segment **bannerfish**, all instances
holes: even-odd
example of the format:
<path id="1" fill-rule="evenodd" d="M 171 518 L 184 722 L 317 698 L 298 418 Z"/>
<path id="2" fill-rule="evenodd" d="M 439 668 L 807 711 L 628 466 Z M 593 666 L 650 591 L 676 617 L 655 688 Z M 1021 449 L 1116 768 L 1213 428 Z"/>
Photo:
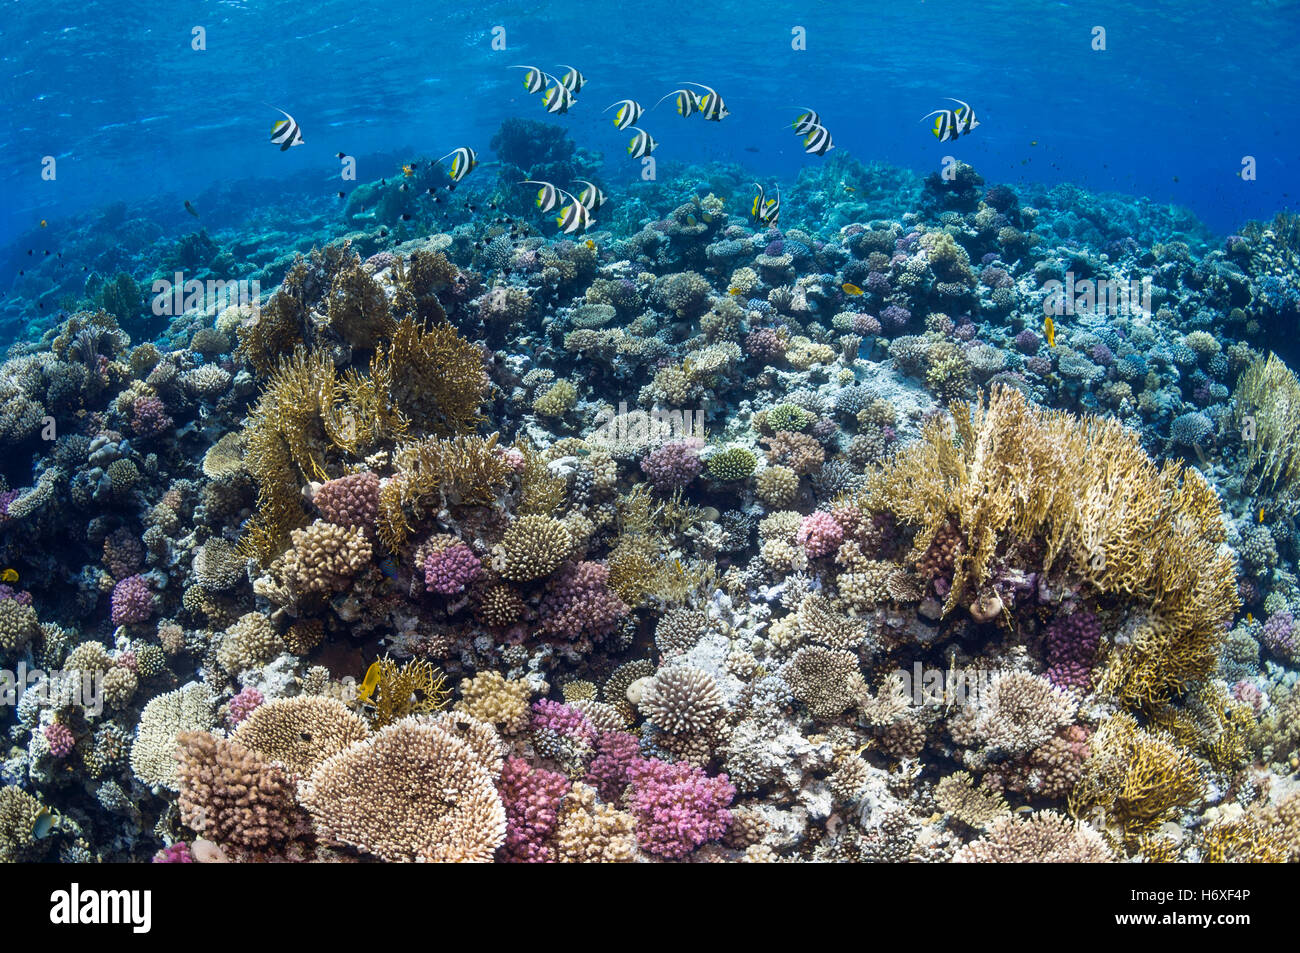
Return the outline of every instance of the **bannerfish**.
<path id="1" fill-rule="evenodd" d="M 509 68 L 523 69 L 527 71 L 523 80 L 526 91 L 530 94 L 541 93 L 550 75 L 535 67 L 519 65 L 514 65 Z"/>
<path id="2" fill-rule="evenodd" d="M 607 195 L 593 183 L 577 178 L 577 182 L 582 184 L 586 187 L 577 194 L 578 201 L 591 212 L 597 211 L 607 200 Z"/>
<path id="3" fill-rule="evenodd" d="M 779 217 L 781 203 L 779 189 L 777 193 L 777 198 L 771 199 L 767 198 L 764 190 L 760 184 L 753 183 L 758 191 L 751 208 L 750 215 L 766 228 L 776 224 Z"/>
<path id="4" fill-rule="evenodd" d="M 581 92 L 587 81 L 585 77 L 575 68 L 564 64 L 560 64 L 566 71 L 560 79 L 560 84 L 575 95 Z"/>
<path id="5" fill-rule="evenodd" d="M 708 91 L 705 95 L 698 98 L 698 107 L 705 121 L 719 121 L 730 114 L 719 94 L 710 87 L 696 83 L 692 84 Z"/>
<path id="6" fill-rule="evenodd" d="M 644 111 L 642 106 L 634 100 L 626 99 L 612 104 L 603 111 L 607 111 L 612 108 L 619 107 L 613 121 L 616 128 L 621 130 L 634 125 L 639 119 Z"/>
<path id="7" fill-rule="evenodd" d="M 667 94 L 655 103 L 654 109 L 666 99 L 675 96 L 676 109 L 681 116 L 687 117 L 700 110 L 699 96 L 691 89 L 676 89 Z"/>
<path id="8" fill-rule="evenodd" d="M 538 180 L 524 180 L 523 184 L 536 184 L 542 187 L 538 191 L 535 202 L 541 212 L 548 213 L 559 205 L 562 191 L 551 183 Z"/>
<path id="9" fill-rule="evenodd" d="M 821 119 L 818 113 L 811 109 L 807 109 L 797 117 L 793 125 L 793 130 L 796 135 L 805 136 L 815 127 L 821 125 Z"/>
<path id="10" fill-rule="evenodd" d="M 826 127 L 816 124 L 804 139 L 805 153 L 821 156 L 834 147 L 830 132 Z"/>
<path id="11" fill-rule="evenodd" d="M 590 212 L 579 202 L 575 199 L 571 204 L 564 207 L 556 219 L 557 224 L 563 233 L 568 234 L 584 230 L 591 224 Z"/>
<path id="12" fill-rule="evenodd" d="M 572 91 L 558 82 L 556 86 L 549 87 L 544 94 L 542 100 L 547 112 L 553 114 L 565 114 L 575 101 Z"/>
<path id="13" fill-rule="evenodd" d="M 270 107 L 276 109 L 284 115 L 286 119 L 277 121 L 273 126 L 270 137 L 271 142 L 280 146 L 280 151 L 285 151 L 292 147 L 304 144 L 299 125 L 288 113 L 277 107 Z"/>
<path id="14" fill-rule="evenodd" d="M 475 151 L 468 147 L 461 147 L 437 160 L 440 162 L 449 157 L 453 159 L 450 172 L 450 176 L 453 182 L 458 183 L 477 165 L 477 156 Z"/>
<path id="15" fill-rule="evenodd" d="M 628 127 L 635 131 L 634 137 L 630 140 L 627 151 L 633 158 L 639 158 L 652 154 L 659 144 L 645 131 L 634 127 Z"/>

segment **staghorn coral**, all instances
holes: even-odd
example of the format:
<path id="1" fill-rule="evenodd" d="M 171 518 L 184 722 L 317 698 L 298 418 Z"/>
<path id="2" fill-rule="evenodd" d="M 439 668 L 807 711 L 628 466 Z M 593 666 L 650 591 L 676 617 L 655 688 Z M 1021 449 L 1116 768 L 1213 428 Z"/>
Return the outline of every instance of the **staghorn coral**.
<path id="1" fill-rule="evenodd" d="M 1107 862 L 1115 859 L 1102 837 L 1088 825 L 1077 823 L 1053 811 L 1037 811 L 1023 818 L 1013 815 L 996 820 L 983 837 L 960 848 L 953 857 L 953 862 L 966 863 L 1088 863 Z"/>

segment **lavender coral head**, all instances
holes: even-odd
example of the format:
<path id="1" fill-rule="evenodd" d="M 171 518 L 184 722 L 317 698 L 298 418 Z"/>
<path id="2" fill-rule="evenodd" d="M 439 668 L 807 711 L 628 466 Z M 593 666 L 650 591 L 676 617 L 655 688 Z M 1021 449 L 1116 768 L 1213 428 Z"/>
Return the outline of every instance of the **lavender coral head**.
<path id="1" fill-rule="evenodd" d="M 480 574 L 482 567 L 479 559 L 465 543 L 456 543 L 443 549 L 430 552 L 426 555 L 423 567 L 427 591 L 447 595 L 459 593 Z"/>
<path id="2" fill-rule="evenodd" d="M 664 492 L 669 492 L 686 486 L 700 474 L 703 466 L 699 456 L 699 440 L 682 440 L 665 444 L 648 454 L 641 462 L 641 468 L 655 488 Z"/>
<path id="3" fill-rule="evenodd" d="M 111 620 L 113 625 L 118 625 L 143 622 L 149 619 L 153 611 L 153 596 L 143 576 L 136 574 L 120 581 L 114 587 L 111 598 Z"/>

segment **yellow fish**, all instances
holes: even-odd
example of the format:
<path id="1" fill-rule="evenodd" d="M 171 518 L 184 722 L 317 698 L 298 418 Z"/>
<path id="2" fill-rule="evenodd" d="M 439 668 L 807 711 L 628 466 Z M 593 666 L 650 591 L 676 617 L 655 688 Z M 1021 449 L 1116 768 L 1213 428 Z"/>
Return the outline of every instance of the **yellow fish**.
<path id="1" fill-rule="evenodd" d="M 859 287 L 851 283 L 846 283 L 841 284 L 842 291 L 846 294 L 852 296 L 859 296 L 863 294 L 863 290 Z"/>
<path id="2" fill-rule="evenodd" d="M 737 287 L 732 287 L 728 289 L 728 294 L 735 296 L 744 296 L 745 292 L 741 289 Z"/>
<path id="3" fill-rule="evenodd" d="M 1054 347 L 1055 332 L 1054 323 L 1050 315 L 1045 317 L 1044 327 L 1044 331 L 1049 347 Z"/>
<path id="4" fill-rule="evenodd" d="M 413 174 L 413 168 L 410 164 L 405 164 L 402 168 L 405 177 L 411 177 Z"/>
<path id="5" fill-rule="evenodd" d="M 1253 621 L 1253 616 L 1249 611 L 1246 615 L 1246 619 L 1249 624 L 1253 624 L 1254 620 Z"/>
<path id="6" fill-rule="evenodd" d="M 1261 524 L 1264 520 L 1264 508 L 1260 508 L 1258 515 L 1258 520 Z"/>
<path id="7" fill-rule="evenodd" d="M 687 214 L 686 219 L 686 224 L 691 227 L 695 226 L 698 222 L 694 215 Z"/>
<path id="8" fill-rule="evenodd" d="M 362 683 L 358 688 L 358 695 L 363 701 L 368 701 L 378 686 L 381 675 L 381 668 L 380 663 L 376 660 L 368 669 Z"/>
<path id="9" fill-rule="evenodd" d="M 585 244 L 590 249 L 595 249 L 596 247 L 594 240 L 588 239 Z"/>
<path id="10" fill-rule="evenodd" d="M 43 228 L 47 227 L 47 222 L 44 218 L 40 222 L 40 227 Z"/>
<path id="11" fill-rule="evenodd" d="M 19 574 L 12 568 L 6 568 L 0 574 L 0 582 L 8 584 L 17 583 L 19 579 Z"/>
<path id="12" fill-rule="evenodd" d="M 856 192 L 856 188 L 852 186 L 848 185 L 843 185 L 846 192 L 852 193 Z"/>

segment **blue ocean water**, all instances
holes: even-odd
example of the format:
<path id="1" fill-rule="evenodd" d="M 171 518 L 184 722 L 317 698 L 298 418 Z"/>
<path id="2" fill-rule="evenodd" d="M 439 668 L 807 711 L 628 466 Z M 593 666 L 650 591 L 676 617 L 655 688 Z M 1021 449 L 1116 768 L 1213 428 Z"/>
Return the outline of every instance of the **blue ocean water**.
<path id="1" fill-rule="evenodd" d="M 254 221 L 272 207 L 277 228 L 294 229 L 294 211 L 340 189 L 338 151 L 359 157 L 359 182 L 394 173 L 393 155 L 439 155 L 470 144 L 489 162 L 491 135 L 508 117 L 553 118 L 583 147 L 603 153 L 608 182 L 634 181 L 640 170 L 602 107 L 626 96 L 648 105 L 683 81 L 720 89 L 732 114 L 725 123 L 683 122 L 667 101 L 640 121 L 660 143 L 658 160 L 735 160 L 763 178 L 789 181 L 803 168 L 826 160 L 806 154 L 787 128 L 794 108 L 815 107 L 845 153 L 929 173 L 948 155 L 972 163 L 990 183 L 1064 182 L 1186 206 L 1218 234 L 1294 206 L 1300 151 L 1297 32 L 1300 6 L 1286 3 L 1047 3 L 908 0 L 886 4 L 741 2 L 606 4 L 586 2 L 368 5 L 324 0 L 311 3 L 16 3 L 7 5 L 0 44 L 4 88 L 0 150 L 9 159 L 0 170 L 0 288 L 10 287 L 27 251 L 57 248 L 66 223 L 109 202 L 144 203 L 164 232 L 193 230 L 182 201 L 208 194 L 202 224 L 209 229 Z M 547 117 L 522 87 L 517 64 L 576 65 L 589 79 L 580 104 L 565 116 Z M 919 119 L 947 97 L 972 103 L 982 126 L 957 142 L 940 143 Z M 303 128 L 304 146 L 280 153 L 266 138 L 279 114 L 267 104 L 287 110 Z M 1254 157 L 1256 178 L 1242 178 L 1244 157 Z M 47 155 L 57 162 L 53 181 L 43 175 Z"/>

